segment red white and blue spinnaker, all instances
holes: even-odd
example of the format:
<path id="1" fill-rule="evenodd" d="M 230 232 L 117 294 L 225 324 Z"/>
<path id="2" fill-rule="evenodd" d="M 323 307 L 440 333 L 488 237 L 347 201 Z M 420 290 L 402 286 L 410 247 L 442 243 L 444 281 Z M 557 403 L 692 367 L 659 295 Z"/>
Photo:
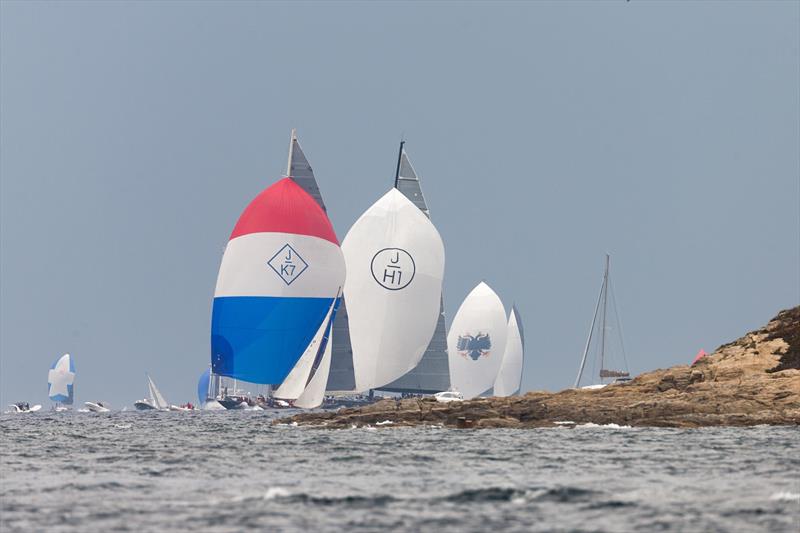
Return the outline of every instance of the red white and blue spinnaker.
<path id="1" fill-rule="evenodd" d="M 232 232 L 223 257 L 216 286 L 212 315 L 211 356 L 213 374 L 255 383 L 268 384 L 281 384 L 308 347 L 324 320 L 332 321 L 329 312 L 345 281 L 345 264 L 338 240 L 328 217 L 316 201 L 288 176 L 264 190 L 245 209 Z"/>

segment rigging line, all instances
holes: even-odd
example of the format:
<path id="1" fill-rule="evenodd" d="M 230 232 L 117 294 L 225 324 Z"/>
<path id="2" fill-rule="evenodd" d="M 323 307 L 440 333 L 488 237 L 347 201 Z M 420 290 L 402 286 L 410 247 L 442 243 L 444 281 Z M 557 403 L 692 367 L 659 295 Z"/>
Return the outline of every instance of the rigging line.
<path id="1" fill-rule="evenodd" d="M 611 296 L 613 308 L 616 316 L 619 332 L 620 341 L 622 352 L 623 360 L 625 367 L 626 372 L 629 372 L 629 369 L 627 361 L 622 324 L 621 318 L 618 309 L 616 301 L 615 293 L 613 289 L 613 285 L 610 286 L 611 292 Z"/>

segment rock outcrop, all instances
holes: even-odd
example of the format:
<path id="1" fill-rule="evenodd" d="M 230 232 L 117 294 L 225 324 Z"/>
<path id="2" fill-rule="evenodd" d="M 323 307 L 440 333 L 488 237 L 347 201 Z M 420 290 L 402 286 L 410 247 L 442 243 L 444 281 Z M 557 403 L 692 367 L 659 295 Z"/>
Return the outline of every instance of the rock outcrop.
<path id="1" fill-rule="evenodd" d="M 530 392 L 522 396 L 502 398 L 481 398 L 463 402 L 439 403 L 431 398 L 383 400 L 364 407 L 325 412 L 303 413 L 274 422 L 341 428 L 370 425 L 384 427 L 431 425 L 465 428 L 526 428 L 587 423 L 671 427 L 778 425 L 800 425 L 800 306 L 781 312 L 763 328 L 752 332 L 704 357 L 692 366 L 684 365 L 644 373 L 627 383 L 611 385 L 601 389 L 568 389 L 557 393 Z"/>

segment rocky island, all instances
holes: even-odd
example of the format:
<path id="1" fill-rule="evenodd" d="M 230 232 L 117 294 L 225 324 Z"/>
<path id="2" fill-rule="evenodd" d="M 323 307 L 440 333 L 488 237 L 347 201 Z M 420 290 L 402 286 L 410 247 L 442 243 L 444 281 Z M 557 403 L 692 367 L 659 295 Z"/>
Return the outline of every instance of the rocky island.
<path id="1" fill-rule="evenodd" d="M 431 398 L 386 399 L 364 407 L 298 414 L 273 423 L 342 428 L 366 426 L 393 427 L 432 425 L 461 428 L 529 428 L 590 423 L 638 426 L 678 427 L 776 425 L 800 425 L 800 306 L 781 312 L 764 327 L 723 346 L 691 365 L 682 365 L 641 374 L 629 382 L 611 385 L 601 389 L 568 389 L 557 393 L 531 392 L 521 396 L 480 398 L 462 402 L 440 403 Z"/>

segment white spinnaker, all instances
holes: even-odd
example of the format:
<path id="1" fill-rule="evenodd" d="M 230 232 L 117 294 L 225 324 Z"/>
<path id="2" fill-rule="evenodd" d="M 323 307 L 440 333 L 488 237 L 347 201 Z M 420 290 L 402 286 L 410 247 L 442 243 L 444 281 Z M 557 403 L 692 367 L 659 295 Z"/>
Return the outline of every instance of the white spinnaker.
<path id="1" fill-rule="evenodd" d="M 344 289 L 348 312 L 356 390 L 363 391 L 385 385 L 405 374 L 417 365 L 433 336 L 439 312 L 445 257 L 441 236 L 426 215 L 394 187 L 368 209 L 352 226 L 342 244 L 347 273 Z"/>
<path id="2" fill-rule="evenodd" d="M 154 404 L 157 409 L 168 409 L 169 405 L 163 396 L 157 388 L 155 384 L 149 375 L 147 375 L 148 382 L 148 386 L 151 398 Z"/>
<path id="3" fill-rule="evenodd" d="M 337 299 L 334 299 L 322 323 L 303 354 L 290 372 L 287 377 L 274 393 L 274 397 L 282 399 L 293 400 L 297 399 L 307 387 L 313 366 L 319 351 L 319 347 L 326 333 L 329 329 L 331 324 L 331 315 L 337 303 Z M 327 343 L 330 345 L 330 338 Z"/>
<path id="4" fill-rule="evenodd" d="M 524 343 L 519 315 L 516 308 L 512 307 L 508 322 L 506 347 L 502 362 L 496 379 L 494 383 L 493 392 L 495 396 L 511 396 L 518 393 L 520 389 L 523 368 L 524 352 Z"/>
<path id="5" fill-rule="evenodd" d="M 332 322 L 329 326 L 329 334 L 323 357 L 316 372 L 308 384 L 306 388 L 293 404 L 294 407 L 309 408 L 314 408 L 319 407 L 323 403 L 326 387 L 328 381 L 332 354 Z"/>
<path id="6" fill-rule="evenodd" d="M 507 328 L 505 310 L 499 297 L 486 283 L 482 282 L 470 292 L 461 305 L 454 318 L 448 336 L 448 350 L 452 387 L 462 393 L 465 399 L 473 398 L 485 392 L 493 386 L 502 362 L 506 344 Z"/>

